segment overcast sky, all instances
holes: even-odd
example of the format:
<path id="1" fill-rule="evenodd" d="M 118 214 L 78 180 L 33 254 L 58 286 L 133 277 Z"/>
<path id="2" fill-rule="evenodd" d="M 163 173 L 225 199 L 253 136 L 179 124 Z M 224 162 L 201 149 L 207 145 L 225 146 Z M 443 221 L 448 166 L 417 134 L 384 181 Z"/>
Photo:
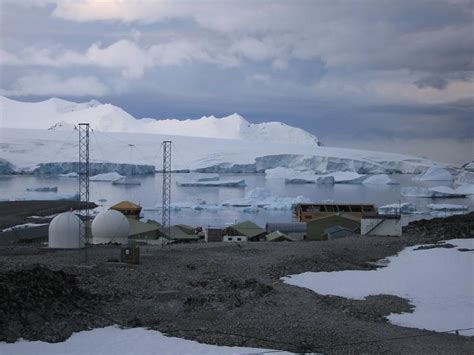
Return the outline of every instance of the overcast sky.
<path id="1" fill-rule="evenodd" d="M 54 96 L 76 101 L 85 101 L 93 98 L 120 106 L 136 117 L 171 118 L 198 118 L 204 115 L 224 116 L 237 112 L 251 122 L 277 120 L 306 129 L 320 137 L 325 144 L 388 150 L 429 156 L 436 159 L 460 163 L 474 158 L 474 2 L 469 0 L 305 1 L 206 1 L 74 0 L 1 0 L 1 19 L 0 54 L 1 76 L 0 94 L 23 101 L 36 101 Z"/>

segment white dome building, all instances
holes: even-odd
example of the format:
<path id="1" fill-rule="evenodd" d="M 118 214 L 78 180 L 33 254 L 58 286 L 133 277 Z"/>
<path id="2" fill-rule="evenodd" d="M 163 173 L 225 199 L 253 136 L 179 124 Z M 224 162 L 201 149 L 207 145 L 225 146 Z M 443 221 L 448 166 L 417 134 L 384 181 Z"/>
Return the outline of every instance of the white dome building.
<path id="1" fill-rule="evenodd" d="M 91 227 L 93 239 L 93 244 L 105 244 L 109 243 L 128 244 L 128 237 L 130 230 L 130 225 L 125 215 L 115 210 L 108 210 L 100 213 L 93 219 Z"/>
<path id="2" fill-rule="evenodd" d="M 48 240 L 48 244 L 49 248 L 83 248 L 85 244 L 85 225 L 81 219 L 78 216 L 71 212 L 66 212 L 60 214 L 53 218 L 49 225 Z"/>

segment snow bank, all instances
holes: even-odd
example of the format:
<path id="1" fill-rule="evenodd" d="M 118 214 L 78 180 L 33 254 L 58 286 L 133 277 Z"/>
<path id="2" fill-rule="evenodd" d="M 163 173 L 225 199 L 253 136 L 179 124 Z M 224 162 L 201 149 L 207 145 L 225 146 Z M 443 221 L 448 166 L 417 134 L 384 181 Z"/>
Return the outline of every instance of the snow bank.
<path id="1" fill-rule="evenodd" d="M 401 203 L 398 203 L 390 204 L 378 207 L 378 212 L 381 214 L 411 214 L 416 212 L 416 206 L 412 203 L 405 202 Z"/>
<path id="2" fill-rule="evenodd" d="M 124 178 L 124 176 L 116 172 L 109 172 L 111 173 L 106 173 L 95 175 L 90 177 L 90 181 L 105 181 L 109 182 L 118 180 L 122 178 Z"/>
<path id="3" fill-rule="evenodd" d="M 132 355 L 139 354 L 146 355 L 159 354 L 164 355 L 187 354 L 205 355 L 248 354 L 255 353 L 261 354 L 271 350 L 255 348 L 220 346 L 206 344 L 180 338 L 167 336 L 160 332 L 141 328 L 124 329 L 114 326 L 73 333 L 66 341 L 58 343 L 51 343 L 39 341 L 29 341 L 21 340 L 14 343 L 0 342 L 0 354 L 5 355 L 59 355 L 63 354 L 76 355 L 94 354 L 107 355 Z M 281 354 L 290 354 L 282 351 Z"/>
<path id="4" fill-rule="evenodd" d="M 415 187 L 405 187 L 401 189 L 402 196 L 409 197 L 435 198 L 461 198 L 466 197 L 466 194 L 445 186 L 440 186 L 431 188 Z"/>
<path id="5" fill-rule="evenodd" d="M 434 166 L 436 167 L 431 167 L 426 171 L 422 174 L 414 178 L 414 180 L 423 181 L 452 181 L 453 179 L 453 175 L 448 169 L 440 167 Z"/>
<path id="6" fill-rule="evenodd" d="M 392 314 L 387 317 L 390 322 L 397 325 L 439 331 L 472 327 L 472 319 L 470 315 L 474 314 L 474 301 L 472 297 L 472 266 L 474 262 L 474 252 L 462 252 L 455 248 L 437 248 L 422 250 L 415 250 L 416 246 L 403 249 L 398 255 L 389 258 L 387 267 L 369 271 L 309 272 L 282 278 L 284 282 L 296 286 L 308 288 L 317 293 L 324 295 L 332 295 L 355 299 L 363 299 L 369 295 L 386 294 L 394 295 L 404 298 L 408 298 L 415 308 L 413 313 Z M 461 248 L 474 249 L 474 239 L 455 239 L 446 242 Z M 474 335 L 474 330 L 460 332 L 464 335 Z"/>
<path id="7" fill-rule="evenodd" d="M 36 223 L 26 223 L 24 224 L 17 225 L 7 228 L 3 229 L 2 232 L 12 231 L 13 230 L 18 229 L 22 229 L 46 225 L 49 223 L 34 224 Z M 43 218 L 45 217 L 40 217 Z"/>
<path id="8" fill-rule="evenodd" d="M 389 175 L 383 174 L 377 174 L 379 175 L 374 175 L 367 177 L 364 181 L 363 179 L 363 184 L 383 185 L 395 185 L 399 184 L 399 183 L 388 176 Z"/>

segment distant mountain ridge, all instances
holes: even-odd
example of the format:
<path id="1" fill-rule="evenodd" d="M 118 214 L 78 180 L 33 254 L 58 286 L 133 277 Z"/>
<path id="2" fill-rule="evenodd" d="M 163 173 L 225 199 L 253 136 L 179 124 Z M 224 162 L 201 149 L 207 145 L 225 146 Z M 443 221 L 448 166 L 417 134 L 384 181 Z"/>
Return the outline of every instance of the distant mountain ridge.
<path id="1" fill-rule="evenodd" d="M 250 123 L 237 113 L 221 118 L 217 118 L 213 116 L 185 120 L 167 119 L 162 120 L 150 118 L 137 119 L 119 107 L 109 104 L 103 104 L 96 100 L 82 103 L 77 103 L 55 98 L 36 103 L 16 101 L 0 96 L 0 110 L 2 118 L 0 127 L 5 128 L 72 130 L 80 122 L 88 122 L 94 130 L 108 132 L 145 133 L 196 137 L 260 141 L 265 142 L 290 142 L 294 144 L 307 145 L 309 148 L 319 146 L 320 142 L 317 137 L 302 129 L 279 122 L 267 122 L 256 124 Z"/>

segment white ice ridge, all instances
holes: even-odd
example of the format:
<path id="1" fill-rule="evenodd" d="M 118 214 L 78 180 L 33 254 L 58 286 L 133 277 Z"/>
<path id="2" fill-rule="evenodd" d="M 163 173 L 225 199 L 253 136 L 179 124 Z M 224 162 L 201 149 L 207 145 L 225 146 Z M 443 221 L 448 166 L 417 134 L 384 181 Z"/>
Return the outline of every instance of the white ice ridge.
<path id="1" fill-rule="evenodd" d="M 453 248 L 437 248 L 418 250 L 416 246 L 403 249 L 398 255 L 389 258 L 387 267 L 369 271 L 309 272 L 282 278 L 284 282 L 295 286 L 304 287 L 323 295 L 332 295 L 355 299 L 363 299 L 370 295 L 386 294 L 393 295 L 408 299 L 415 307 L 413 313 L 392 314 L 387 317 L 391 323 L 401 326 L 439 331 L 468 328 L 473 328 L 474 301 L 472 294 L 472 266 L 474 262 L 474 253 L 470 251 L 461 251 L 457 248 L 474 249 L 474 239 L 454 239 L 445 242 L 457 246 Z M 459 333 L 465 335 L 474 335 L 474 329 Z"/>
<path id="2" fill-rule="evenodd" d="M 156 354 L 165 355 L 185 354 L 208 355 L 263 354 L 272 349 L 265 349 L 242 347 L 233 347 L 212 345 L 165 335 L 158 331 L 141 328 L 122 329 L 116 326 L 108 326 L 108 327 L 78 332 L 63 342 L 57 343 L 51 343 L 39 341 L 32 341 L 20 340 L 14 343 L 0 342 L 0 354 L 5 355 L 60 355 L 64 354 L 75 355 L 95 354 L 106 355 L 133 355 L 137 354 L 148 355 Z M 286 352 L 278 352 L 278 354 L 291 354 Z"/>
<path id="3" fill-rule="evenodd" d="M 267 122 L 259 124 L 252 124 L 236 113 L 222 118 L 217 118 L 213 116 L 185 120 L 169 119 L 161 120 L 150 118 L 137 119 L 122 109 L 111 104 L 102 104 L 95 100 L 84 103 L 77 103 L 55 98 L 35 103 L 19 102 L 0 96 L 0 105 L 4 119 L 1 124 L 1 128 L 29 128 L 59 130 L 71 130 L 80 122 L 89 122 L 92 128 L 98 131 L 111 132 L 152 133 L 166 135 L 192 136 L 197 137 L 264 141 L 265 142 L 292 141 L 300 144 L 314 147 L 319 145 L 318 138 L 302 129 L 290 126 L 280 122 Z"/>

